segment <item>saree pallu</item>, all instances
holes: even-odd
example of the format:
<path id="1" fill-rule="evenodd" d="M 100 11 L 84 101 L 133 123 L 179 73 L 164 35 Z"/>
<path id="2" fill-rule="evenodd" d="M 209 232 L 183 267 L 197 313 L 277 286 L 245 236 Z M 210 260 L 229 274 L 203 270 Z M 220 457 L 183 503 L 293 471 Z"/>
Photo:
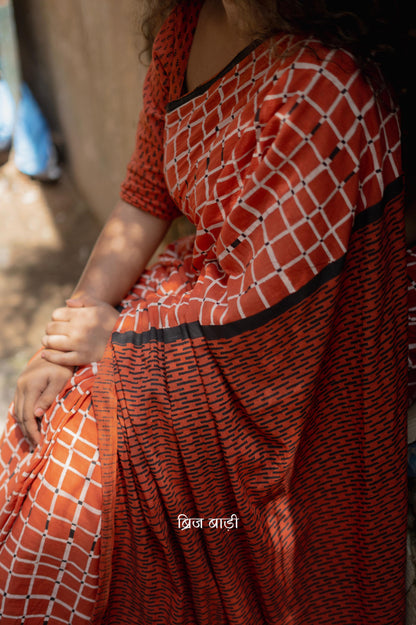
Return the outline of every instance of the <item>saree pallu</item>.
<path id="1" fill-rule="evenodd" d="M 409 397 L 409 405 L 413 404 L 416 399 L 416 245 L 407 249 L 407 264 L 408 286 L 408 308 L 409 312 L 408 319 L 408 331 L 409 353 L 408 361 L 409 375 L 408 379 Z"/>
<path id="2" fill-rule="evenodd" d="M 171 245 L 122 303 L 122 312 L 93 381 L 86 372 L 90 394 L 80 401 L 75 380 L 60 398 L 61 403 L 78 401 L 62 432 L 83 415 L 97 432 L 71 438 L 98 442 L 96 503 L 89 502 L 89 489 L 75 500 L 87 514 L 77 526 L 89 535 L 88 555 L 92 573 L 87 592 L 76 575 L 80 595 L 94 602 L 93 623 L 157 625 L 333 625 L 398 625 L 403 623 L 406 520 L 407 301 L 398 112 L 377 102 L 349 54 L 287 36 L 249 46 L 212 80 L 191 93 L 183 94 L 184 75 L 200 4 L 177 6 L 158 36 L 144 90 L 144 107 L 121 198 L 166 220 L 182 212 L 195 224 L 196 234 Z M 4 523 L 6 540 L 12 541 L 14 518 L 24 525 L 23 502 L 37 500 L 30 488 L 18 492 Z M 89 623 L 85 611 L 68 616 L 49 603 L 51 622 Z M 4 614 L 21 582 L 5 572 Z M 3 443 L 4 484 L 14 480 L 8 445 Z M 45 442 L 57 426 L 53 414 L 45 427 Z M 31 576 L 32 591 L 39 592 L 41 581 Z M 22 441 L 13 444 L 21 456 Z M 25 611 L 21 622 L 32 623 Z M 65 610 L 71 603 L 61 594 Z"/>

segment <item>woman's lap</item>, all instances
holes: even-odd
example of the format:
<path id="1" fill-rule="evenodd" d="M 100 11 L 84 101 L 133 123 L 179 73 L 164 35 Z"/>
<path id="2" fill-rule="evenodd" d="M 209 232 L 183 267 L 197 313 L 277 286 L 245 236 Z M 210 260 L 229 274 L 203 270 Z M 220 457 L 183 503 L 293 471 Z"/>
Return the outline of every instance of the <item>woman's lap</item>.
<path id="1" fill-rule="evenodd" d="M 98 452 L 96 427 L 90 394 L 95 372 L 93 366 L 80 369 L 71 382 L 50 409 L 43 425 L 43 436 L 40 444 L 32 453 L 10 413 L 0 449 L 0 613 L 2 624 L 13 623 L 24 615 L 26 624 L 44 623 L 48 614 L 50 623 L 89 623 L 94 605 L 98 581 L 98 568 L 100 548 L 101 502 L 101 469 Z"/>
<path id="2" fill-rule="evenodd" d="M 6 428 L 0 441 L 0 620 L 3 625 L 15 623 L 17 617 L 32 625 L 46 622 L 79 625 L 91 622 L 97 593 L 101 544 L 102 498 L 102 479 L 97 437 L 97 427 L 93 408 L 91 391 L 99 365 L 94 364 L 79 369 L 51 407 L 42 422 L 42 442 L 32 453 L 17 424 L 9 411 Z M 135 314 L 147 293 L 155 293 L 171 271 L 171 260 L 177 256 L 169 254 L 161 269 L 147 271 L 122 303 L 123 316 Z"/>

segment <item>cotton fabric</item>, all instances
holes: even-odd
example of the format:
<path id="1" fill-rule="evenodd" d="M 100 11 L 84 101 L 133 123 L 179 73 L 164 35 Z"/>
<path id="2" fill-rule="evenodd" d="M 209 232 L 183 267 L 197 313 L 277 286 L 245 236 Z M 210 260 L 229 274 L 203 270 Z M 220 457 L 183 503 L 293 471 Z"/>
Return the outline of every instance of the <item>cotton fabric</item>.
<path id="1" fill-rule="evenodd" d="M 80 370 L 44 425 L 46 442 L 64 423 L 74 449 L 97 436 L 98 452 L 92 490 L 62 496 L 86 513 L 82 521 L 64 521 L 61 540 L 66 546 L 78 531 L 89 538 L 83 548 L 94 573 L 86 588 L 74 574 L 80 598 L 94 601 L 94 622 L 107 624 L 234 625 L 366 624 L 389 625 L 403 623 L 406 519 L 406 415 L 407 399 L 406 282 L 398 111 L 376 99 L 348 53 L 286 35 L 248 47 L 214 78 L 191 93 L 184 93 L 185 70 L 200 5 L 176 8 L 158 35 L 144 89 L 144 106 L 138 128 L 136 148 L 122 190 L 122 199 L 167 220 L 184 213 L 196 227 L 196 234 L 171 245 L 122 303 L 122 312 L 97 373 Z M 16 462 L 27 462 L 28 450 L 14 425 L 15 443 L 2 446 L 2 496 L 8 501 L 4 524 L 8 557 L 26 562 L 26 540 L 39 518 L 25 511 L 37 502 L 34 489 L 14 486 Z M 20 610 L 23 623 L 40 623 L 24 607 L 40 587 L 32 553 L 26 572 L 32 582 L 29 590 L 2 565 L 3 619 Z M 51 622 L 87 623 L 88 607 L 68 613 L 73 603 L 66 583 L 59 588 L 60 602 L 45 599 Z M 57 566 L 45 552 L 37 559 L 47 563 L 47 579 L 56 579 Z M 83 414 L 89 430 L 78 437 L 78 421 Z M 40 470 L 40 480 L 50 499 L 53 489 Z M 37 543 L 48 529 L 46 520 L 37 530 Z M 40 464 L 46 452 L 43 446 L 32 455 Z M 47 445 L 52 459 L 59 450 L 59 442 Z M 76 385 L 83 374 L 88 380 L 85 387 Z"/>

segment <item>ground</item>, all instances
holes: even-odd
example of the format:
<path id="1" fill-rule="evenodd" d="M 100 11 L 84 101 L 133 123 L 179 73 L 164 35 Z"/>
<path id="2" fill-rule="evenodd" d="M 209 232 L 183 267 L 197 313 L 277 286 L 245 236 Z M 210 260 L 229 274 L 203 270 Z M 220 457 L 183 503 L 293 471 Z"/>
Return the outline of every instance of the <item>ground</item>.
<path id="1" fill-rule="evenodd" d="M 63 305 L 75 285 L 99 231 L 99 225 L 73 187 L 65 170 L 58 183 L 39 183 L 18 172 L 11 159 L 0 167 L 0 402 L 0 428 L 3 428 L 8 405 L 13 396 L 16 379 L 29 358 L 39 347 L 45 325 L 54 309 Z"/>

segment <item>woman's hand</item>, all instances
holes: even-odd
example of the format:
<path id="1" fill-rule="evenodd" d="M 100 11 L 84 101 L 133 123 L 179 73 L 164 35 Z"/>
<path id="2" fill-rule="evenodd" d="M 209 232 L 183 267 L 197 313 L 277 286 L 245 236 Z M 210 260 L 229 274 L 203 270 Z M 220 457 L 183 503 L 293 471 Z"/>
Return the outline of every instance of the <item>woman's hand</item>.
<path id="1" fill-rule="evenodd" d="M 79 366 L 99 361 L 102 357 L 108 340 L 119 314 L 115 308 L 106 303 L 88 296 L 84 296 L 74 299 L 67 300 L 67 307 L 56 309 L 52 315 L 52 321 L 47 324 L 46 332 L 41 342 L 45 348 L 42 353 L 42 357 L 51 363 L 66 366 Z"/>
<path id="2" fill-rule="evenodd" d="M 38 353 L 28 364 L 18 379 L 14 399 L 13 415 L 23 434 L 34 447 L 40 441 L 39 422 L 47 410 L 73 374 L 73 368 L 60 366 L 46 362 Z"/>

